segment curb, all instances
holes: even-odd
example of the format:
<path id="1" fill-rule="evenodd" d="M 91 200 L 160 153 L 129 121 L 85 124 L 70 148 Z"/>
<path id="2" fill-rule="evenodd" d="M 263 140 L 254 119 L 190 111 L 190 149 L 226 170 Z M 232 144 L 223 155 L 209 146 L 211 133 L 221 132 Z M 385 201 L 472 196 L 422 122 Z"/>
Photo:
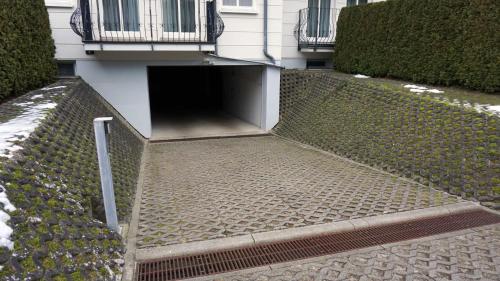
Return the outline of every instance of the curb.
<path id="1" fill-rule="evenodd" d="M 417 210 L 408 211 L 372 217 L 368 217 L 344 221 L 335 222 L 327 224 L 315 225 L 297 228 L 258 233 L 226 238 L 179 244 L 150 248 L 136 249 L 136 260 L 140 261 L 190 255 L 245 247 L 266 244 L 328 234 L 352 231 L 370 227 L 381 226 L 413 220 L 460 213 L 473 210 L 481 209 L 491 212 L 491 210 L 472 202 L 463 202 L 454 204 Z"/>
<path id="2" fill-rule="evenodd" d="M 145 165 L 149 157 L 148 143 L 144 143 L 144 144 L 140 166 L 139 176 L 137 181 L 136 192 L 132 213 L 131 219 L 129 223 L 128 230 L 123 237 L 125 237 L 126 251 L 123 257 L 124 263 L 122 274 L 122 281 L 126 281 L 133 280 L 134 273 L 135 267 L 135 253 L 136 249 L 137 235 L 140 212 L 140 206 L 142 193 L 142 189 L 144 178 L 144 173 Z"/>

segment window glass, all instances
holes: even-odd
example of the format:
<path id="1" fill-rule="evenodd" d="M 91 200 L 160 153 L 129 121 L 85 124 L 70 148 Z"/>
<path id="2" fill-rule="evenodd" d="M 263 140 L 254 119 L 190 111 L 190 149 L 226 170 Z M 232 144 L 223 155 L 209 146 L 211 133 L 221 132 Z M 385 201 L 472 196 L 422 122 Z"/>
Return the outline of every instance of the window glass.
<path id="1" fill-rule="evenodd" d="M 237 0 L 223 0 L 223 5 L 226 6 L 237 6 Z"/>
<path id="2" fill-rule="evenodd" d="M 57 62 L 58 72 L 58 76 L 63 76 L 61 77 L 68 76 L 75 76 L 75 72 L 74 61 L 59 61 Z"/>
<path id="3" fill-rule="evenodd" d="M 227 6 L 242 7 L 252 7 L 253 5 L 253 0 L 223 0 L 223 6 Z"/>
<path id="4" fill-rule="evenodd" d="M 252 0 L 239 0 L 239 6 L 250 7 L 252 6 Z"/>

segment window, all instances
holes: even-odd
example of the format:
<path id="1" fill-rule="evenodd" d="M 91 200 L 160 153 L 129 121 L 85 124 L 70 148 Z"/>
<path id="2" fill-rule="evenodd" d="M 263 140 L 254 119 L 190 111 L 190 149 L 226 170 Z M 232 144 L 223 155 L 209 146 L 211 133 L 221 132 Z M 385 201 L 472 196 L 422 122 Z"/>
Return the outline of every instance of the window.
<path id="1" fill-rule="evenodd" d="M 45 5 L 49 7 L 73 7 L 74 3 L 73 2 L 75 1 L 71 0 L 45 0 Z"/>
<path id="2" fill-rule="evenodd" d="M 58 72 L 58 76 L 61 77 L 70 77 L 75 76 L 75 62 L 73 61 L 58 61 L 57 64 Z"/>
<path id="3" fill-rule="evenodd" d="M 330 36 L 331 32 L 331 0 L 308 0 L 308 8 L 307 31 L 307 37 L 326 37 Z"/>
<path id="4" fill-rule="evenodd" d="M 139 31 L 139 18 L 138 5 L 137 0 L 103 0 L 102 4 L 104 28 L 105 31 Z"/>
<path id="5" fill-rule="evenodd" d="M 223 6 L 236 7 L 253 7 L 253 0 L 223 0 Z"/>
<path id="6" fill-rule="evenodd" d="M 321 69 L 326 68 L 326 62 L 323 60 L 307 60 L 306 63 L 306 68 L 309 69 Z"/>
<path id="7" fill-rule="evenodd" d="M 347 6 L 350 7 L 350 6 L 363 5 L 368 3 L 368 0 L 347 0 Z"/>
<path id="8" fill-rule="evenodd" d="M 162 0 L 163 17 L 164 27 L 164 32 L 195 32 L 196 26 L 196 7 L 195 0 Z"/>
<path id="9" fill-rule="evenodd" d="M 222 0 L 222 7 L 221 12 L 224 13 L 244 13 L 255 14 L 258 12 L 257 11 L 254 6 L 254 0 Z"/>

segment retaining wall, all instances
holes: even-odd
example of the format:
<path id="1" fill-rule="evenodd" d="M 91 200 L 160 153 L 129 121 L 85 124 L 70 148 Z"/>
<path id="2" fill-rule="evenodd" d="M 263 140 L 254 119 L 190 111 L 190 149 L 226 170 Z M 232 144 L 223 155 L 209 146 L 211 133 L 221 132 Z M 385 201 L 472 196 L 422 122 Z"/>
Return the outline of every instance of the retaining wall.
<path id="1" fill-rule="evenodd" d="M 128 221 L 134 197 L 143 146 L 140 136 L 89 86 L 81 80 L 71 80 L 61 81 L 51 86 L 52 90 L 40 90 L 34 91 L 0 106 L 0 112 L 13 118 L 18 114 L 14 105 L 32 101 L 38 96 L 47 98 L 53 91 L 63 91 L 62 95 L 54 95 L 53 100 L 57 105 L 26 140 L 18 144 L 23 147 L 10 159 L 0 157 L 0 184 L 5 186 L 8 197 L 17 210 L 9 213 L 11 220 L 7 223 L 14 229 L 11 238 L 14 243 L 14 249 L 0 248 L 0 264 L 4 267 L 0 274 L 0 280 L 29 280 L 33 279 L 54 280 L 113 280 L 115 274 L 119 273 L 124 249 L 120 236 L 107 228 L 105 224 L 93 128 L 93 117 L 113 116 L 114 120 L 111 125 L 110 148 L 112 167 L 118 213 L 121 221 Z"/>
<path id="2" fill-rule="evenodd" d="M 285 71 L 282 73 L 280 111 L 281 121 L 275 129 L 277 134 L 386 170 L 429 184 L 466 198 L 473 198 L 490 207 L 500 210 L 500 118 L 491 114 L 464 107 L 430 97 L 390 90 L 374 84 L 353 79 L 336 77 L 333 73 L 305 71 Z"/>

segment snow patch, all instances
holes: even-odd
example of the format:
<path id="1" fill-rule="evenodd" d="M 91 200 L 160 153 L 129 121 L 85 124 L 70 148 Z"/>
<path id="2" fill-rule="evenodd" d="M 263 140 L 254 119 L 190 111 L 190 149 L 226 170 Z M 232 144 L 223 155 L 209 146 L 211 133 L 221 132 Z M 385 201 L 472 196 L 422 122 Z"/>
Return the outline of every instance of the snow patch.
<path id="1" fill-rule="evenodd" d="M 428 89 L 426 87 L 414 85 L 412 84 L 407 84 L 409 85 L 405 85 L 404 88 L 415 89 L 424 90 Z"/>
<path id="2" fill-rule="evenodd" d="M 16 209 L 9 201 L 5 192 L 5 188 L 0 184 L 0 201 L 3 205 L 3 210 L 0 209 L 0 247 L 5 247 L 13 251 L 14 242 L 10 240 L 10 237 L 14 230 L 6 224 L 10 220 L 10 216 L 4 211 L 8 211 L 8 212 L 16 210 Z"/>
<path id="3" fill-rule="evenodd" d="M 410 92 L 419 93 L 423 93 L 427 90 L 422 89 L 418 89 L 414 88 L 415 89 L 410 89 Z"/>
<path id="4" fill-rule="evenodd" d="M 488 110 L 500 113 L 500 105 L 495 105 L 497 106 L 490 106 L 486 107 L 488 108 Z"/>
<path id="5" fill-rule="evenodd" d="M 441 94 L 445 92 L 437 89 L 428 89 L 427 87 L 410 84 L 408 84 L 403 86 L 405 87 L 403 88 L 410 89 L 410 92 L 418 93 L 418 94 L 426 92 L 437 94 Z"/>
<path id="6" fill-rule="evenodd" d="M 0 193 L 0 203 L 4 204 L 3 205 L 3 208 L 7 211 L 11 212 L 16 210 L 16 209 L 11 203 L 7 197 L 4 187 L 1 184 L 0 186 L 2 191 Z"/>
<path id="7" fill-rule="evenodd" d="M 22 141 L 29 137 L 29 136 L 36 128 L 45 117 L 49 109 L 55 108 L 57 104 L 49 101 L 42 103 L 36 104 L 32 102 L 20 103 L 14 104 L 22 107 L 24 111 L 18 116 L 4 123 L 0 123 L 0 157 L 12 158 L 14 152 L 23 148 L 15 143 L 18 141 Z"/>
<path id="8" fill-rule="evenodd" d="M 370 78 L 372 77 L 360 74 L 358 74 L 354 75 L 355 78 L 364 79 Z"/>
<path id="9" fill-rule="evenodd" d="M 21 107 L 29 106 L 34 104 L 34 102 L 26 102 L 24 103 L 15 103 L 14 105 Z"/>
<path id="10" fill-rule="evenodd" d="M 29 216 L 28 221 L 32 223 L 37 223 L 41 222 L 41 218 L 37 217 L 30 217 Z"/>
<path id="11" fill-rule="evenodd" d="M 31 98 L 32 100 L 40 98 L 43 98 L 43 95 L 41 94 L 37 94 L 39 95 L 33 95 Z"/>
<path id="12" fill-rule="evenodd" d="M 46 91 L 57 89 L 63 89 L 67 87 L 68 86 L 56 86 L 54 87 L 47 87 L 40 89 Z"/>
<path id="13" fill-rule="evenodd" d="M 431 90 L 427 90 L 427 92 L 438 94 L 441 94 L 445 92 L 437 89 L 429 89 Z"/>

